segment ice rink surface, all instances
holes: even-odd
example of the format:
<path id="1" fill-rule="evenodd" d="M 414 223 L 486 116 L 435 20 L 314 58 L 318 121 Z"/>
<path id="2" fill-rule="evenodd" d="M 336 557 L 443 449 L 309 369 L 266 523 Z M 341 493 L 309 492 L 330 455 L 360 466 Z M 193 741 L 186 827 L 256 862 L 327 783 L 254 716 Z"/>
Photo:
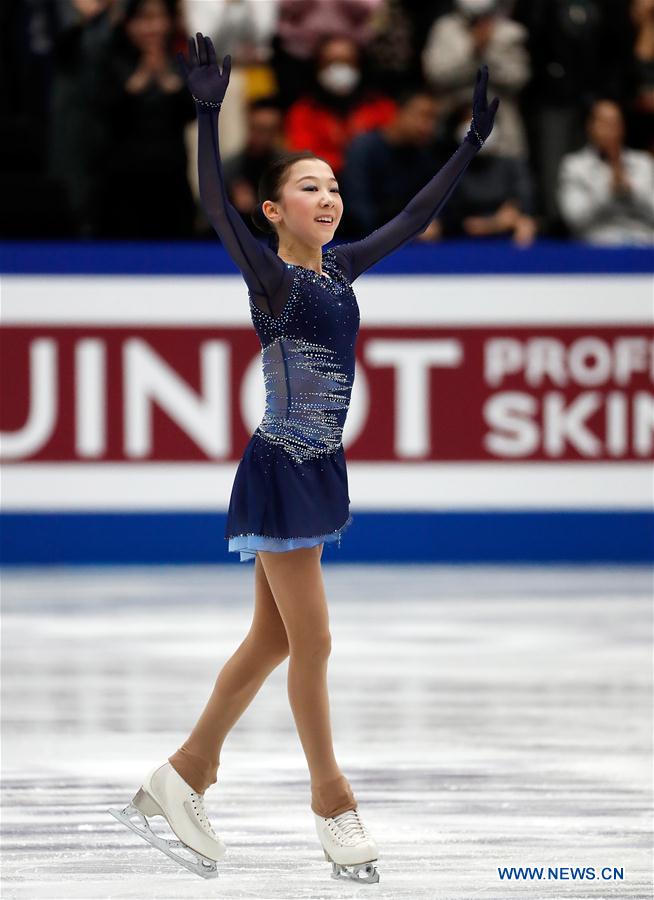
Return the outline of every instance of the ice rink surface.
<path id="1" fill-rule="evenodd" d="M 650 899 L 652 895 L 652 570 L 644 568 L 381 566 L 324 565 L 333 645 L 328 671 L 336 758 L 356 793 L 361 814 L 379 847 L 379 884 L 333 881 L 314 829 L 307 768 L 288 702 L 285 663 L 275 670 L 224 743 L 217 783 L 206 792 L 206 809 L 228 849 L 216 879 L 206 881 L 182 868 L 116 821 L 105 809 L 125 806 L 150 768 L 166 759 L 186 737 L 210 694 L 217 673 L 248 631 L 252 611 L 253 565 L 235 564 L 214 567 L 118 568 L 3 571 L 2 643 L 3 898 L 263 898 L 340 898 L 382 896 L 391 900 L 469 900 L 473 898 Z M 580 867 L 622 867 L 624 880 L 500 880 L 499 866 Z M 153 819 L 154 829 L 168 836 L 162 819 Z"/>

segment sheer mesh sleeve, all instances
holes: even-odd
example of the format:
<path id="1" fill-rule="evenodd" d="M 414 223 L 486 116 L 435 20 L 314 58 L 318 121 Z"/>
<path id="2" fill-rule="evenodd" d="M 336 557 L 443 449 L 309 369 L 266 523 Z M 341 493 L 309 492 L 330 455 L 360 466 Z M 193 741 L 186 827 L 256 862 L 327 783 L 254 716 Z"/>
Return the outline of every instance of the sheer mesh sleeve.
<path id="1" fill-rule="evenodd" d="M 336 246 L 334 249 L 337 259 L 351 282 L 385 256 L 391 253 L 422 232 L 443 207 L 471 161 L 479 149 L 465 140 L 442 167 L 396 216 L 361 240 Z"/>
<path id="2" fill-rule="evenodd" d="M 249 290 L 258 306 L 272 311 L 284 278 L 285 266 L 281 258 L 252 234 L 236 209 L 229 201 L 225 187 L 220 156 L 218 134 L 218 112 L 202 109 L 198 104 L 198 167 L 200 198 L 207 217 L 233 261 L 242 273 Z"/>

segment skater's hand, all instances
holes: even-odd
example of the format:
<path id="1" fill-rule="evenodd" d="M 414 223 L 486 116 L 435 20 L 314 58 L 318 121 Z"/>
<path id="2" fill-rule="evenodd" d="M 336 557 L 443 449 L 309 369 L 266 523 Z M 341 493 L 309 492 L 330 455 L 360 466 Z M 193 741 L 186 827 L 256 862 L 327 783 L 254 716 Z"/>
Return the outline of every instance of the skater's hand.
<path id="1" fill-rule="evenodd" d="M 198 32 L 196 36 L 197 40 L 197 51 L 195 42 L 192 37 L 188 39 L 189 55 L 188 64 L 182 53 L 176 54 L 180 67 L 192 96 L 201 104 L 214 105 L 221 103 L 225 95 L 231 71 L 231 57 L 228 53 L 224 58 L 221 72 L 218 66 L 214 47 L 211 39 Z"/>
<path id="2" fill-rule="evenodd" d="M 499 97 L 495 97 L 489 106 L 487 99 L 488 66 L 484 64 L 478 69 L 472 103 L 473 109 L 471 127 L 464 139 L 479 149 L 488 137 L 493 129 L 494 120 L 500 101 Z"/>

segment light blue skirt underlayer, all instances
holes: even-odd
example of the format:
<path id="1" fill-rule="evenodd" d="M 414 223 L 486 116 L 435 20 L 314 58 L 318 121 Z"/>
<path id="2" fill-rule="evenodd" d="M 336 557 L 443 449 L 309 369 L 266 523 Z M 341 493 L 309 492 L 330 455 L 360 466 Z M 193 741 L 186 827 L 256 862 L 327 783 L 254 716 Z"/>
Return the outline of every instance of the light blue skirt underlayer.
<path id="1" fill-rule="evenodd" d="M 341 536 L 345 529 L 349 526 L 353 519 L 351 514 L 345 523 L 338 530 L 321 535 L 303 538 L 277 538 L 260 535 L 242 535 L 229 538 L 228 545 L 229 551 L 240 551 L 240 562 L 255 560 L 257 550 L 263 550 L 275 552 L 282 552 L 298 548 L 314 546 L 321 543 L 330 543 L 336 541 L 339 548 Z"/>

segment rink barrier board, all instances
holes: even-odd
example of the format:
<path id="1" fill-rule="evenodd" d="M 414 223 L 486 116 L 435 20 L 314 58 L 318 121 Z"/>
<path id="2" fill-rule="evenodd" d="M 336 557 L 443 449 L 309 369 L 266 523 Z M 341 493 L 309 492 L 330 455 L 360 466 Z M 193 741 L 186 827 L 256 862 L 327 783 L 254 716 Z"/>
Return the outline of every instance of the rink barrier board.
<path id="1" fill-rule="evenodd" d="M 363 505 L 352 506 L 354 522 L 338 546 L 326 545 L 323 559 L 336 562 L 571 563 L 641 564 L 654 562 L 654 516 L 647 490 L 642 497 L 642 508 L 634 508 L 633 500 L 622 509 L 615 501 L 605 510 L 599 497 L 592 509 L 556 508 L 461 510 L 366 510 Z M 35 565 L 236 562 L 238 554 L 228 554 L 224 537 L 225 511 L 142 510 L 132 509 L 5 511 L 0 520 L 1 563 L 6 566 Z M 389 275 L 589 275 L 651 275 L 654 261 L 652 250 L 636 248 L 595 248 L 543 240 L 526 252 L 500 240 L 476 244 L 449 242 L 432 247 L 414 244 L 373 266 L 370 276 Z M 3 242 L 0 246 L 0 270 L 9 275 L 155 275 L 237 275 L 234 265 L 217 242 L 183 244 L 88 244 Z M 516 304 L 503 310 L 488 309 L 489 316 L 511 322 Z M 366 295 L 366 277 L 355 288 Z M 606 314 L 597 309 L 597 323 Z M 614 321 L 631 321 L 618 315 Z M 578 307 L 579 320 L 585 313 Z"/>

